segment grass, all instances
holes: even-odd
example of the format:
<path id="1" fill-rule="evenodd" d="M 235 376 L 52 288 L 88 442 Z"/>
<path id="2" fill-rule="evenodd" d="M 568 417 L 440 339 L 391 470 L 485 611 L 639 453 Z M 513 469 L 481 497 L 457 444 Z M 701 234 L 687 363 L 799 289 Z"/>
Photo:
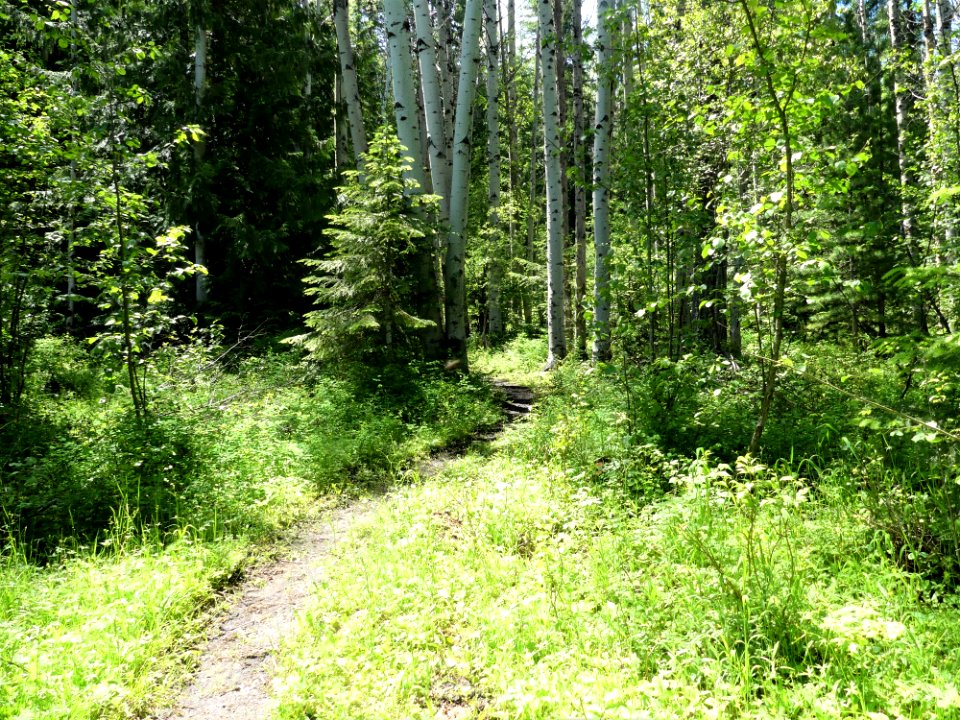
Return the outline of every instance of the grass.
<path id="1" fill-rule="evenodd" d="M 98 554 L 85 552 L 56 567 L 41 569 L 8 556 L 0 560 L 0 718 L 23 720 L 38 718 L 141 717 L 168 694 L 189 663 L 181 656 L 169 653 L 171 648 L 189 646 L 203 636 L 202 609 L 214 600 L 215 589 L 223 585 L 246 557 L 240 543 L 196 544 L 186 540 L 161 548 L 147 541 L 136 545 L 127 540 L 123 552 Z"/>
<path id="2" fill-rule="evenodd" d="M 62 486 L 79 495 L 102 462 L 130 487 L 176 490 L 166 525 L 143 503 L 120 503 L 100 533 L 61 544 L 45 568 L 30 563 L 21 544 L 11 541 L 0 561 L 0 718 L 136 718 L 157 707 L 189 671 L 205 608 L 261 542 L 309 510 L 320 493 L 335 494 L 400 474 L 404 479 L 329 557 L 324 578 L 280 655 L 275 682 L 276 718 L 517 718 L 771 718 L 960 719 L 960 600 L 952 586 L 904 560 L 904 551 L 929 553 L 930 545 L 908 545 L 892 531 L 931 533 L 909 510 L 922 488 L 898 495 L 870 484 L 879 460 L 846 465 L 823 459 L 766 461 L 705 451 L 685 457 L 645 430 L 667 411 L 717 397 L 711 384 L 686 388 L 686 373 L 665 366 L 636 384 L 614 367 L 592 371 L 569 364 L 553 375 L 532 421 L 512 426 L 491 447 L 451 462 L 433 479 L 406 472 L 414 458 L 493 419 L 489 393 L 474 381 L 415 369 L 289 383 L 290 361 L 266 358 L 229 371 L 214 385 L 170 376 L 178 404 L 149 432 L 131 431 L 109 398 L 98 413 L 66 402 L 60 417 L 87 419 L 86 436 L 67 421 L 64 444 L 49 446 L 71 461 Z M 510 380 L 541 382 L 542 343 L 515 339 L 501 355 L 480 352 L 474 367 Z M 44 462 L 34 460 L 13 474 L 20 496 Z"/>
<path id="3" fill-rule="evenodd" d="M 585 475 L 570 452 L 543 453 L 544 436 L 558 427 L 568 436 L 592 435 L 589 428 L 561 428 L 578 413 L 561 414 L 557 405 L 585 402 L 583 397 L 554 398 L 534 423 L 510 429 L 492 456 L 469 456 L 449 464 L 439 477 L 398 489 L 384 500 L 379 512 L 336 549 L 296 636 L 288 639 L 275 682 L 279 703 L 276 718 L 665 718 L 960 718 L 960 603 L 954 595 L 932 597 L 929 582 L 892 564 L 875 526 L 841 480 L 815 486 L 783 462 L 773 469 L 747 459 L 727 465 L 706 454 L 687 461 L 647 455 L 647 470 L 672 489 L 654 500 L 609 474 Z M 579 412 L 580 423 L 606 422 L 603 412 Z"/>
<path id="4" fill-rule="evenodd" d="M 549 384 L 549 374 L 543 372 L 547 357 L 545 341 L 541 338 L 532 338 L 521 335 L 506 342 L 503 346 L 493 348 L 475 347 L 471 353 L 471 366 L 473 371 L 488 377 L 499 379 L 534 388 L 542 388 Z"/>
<path id="5" fill-rule="evenodd" d="M 497 420 L 500 414 L 484 383 L 423 368 L 343 375 L 317 374 L 289 355 L 252 357 L 227 364 L 211 362 L 212 350 L 186 348 L 157 370 L 151 388 L 154 416 L 140 425 L 130 417 L 123 392 L 108 392 L 96 369 L 85 368 L 81 354 L 50 341 L 43 376 L 35 381 L 29 421 L 19 427 L 18 443 L 5 446 L 5 453 L 21 452 L 0 465 L 0 524 L 8 539 L 0 548 L 0 718 L 139 718 L 162 705 L 190 671 L 208 618 L 204 610 L 285 528 L 337 500 L 395 480 L 425 454 Z M 67 389 L 81 383 L 48 381 L 58 357 L 67 357 L 71 374 L 82 377 L 84 392 Z"/>

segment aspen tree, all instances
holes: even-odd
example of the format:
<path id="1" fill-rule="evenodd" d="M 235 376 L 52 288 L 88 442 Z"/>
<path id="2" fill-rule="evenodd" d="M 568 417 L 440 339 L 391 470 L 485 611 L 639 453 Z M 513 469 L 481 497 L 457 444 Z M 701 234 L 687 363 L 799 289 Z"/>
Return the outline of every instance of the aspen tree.
<path id="1" fill-rule="evenodd" d="M 413 4 L 416 35 L 416 50 L 419 66 L 424 107 L 430 168 L 433 190 L 440 198 L 440 209 L 441 219 L 445 224 L 449 217 L 450 164 L 444 117 L 444 109 L 441 92 L 440 74 L 437 67 L 437 54 L 428 0 L 414 0 Z"/>
<path id="2" fill-rule="evenodd" d="M 585 309 L 586 285 L 586 162 L 584 144 L 585 135 L 582 0 L 572 0 L 572 19 L 574 35 L 573 68 L 574 136 L 573 140 L 574 200 L 575 275 L 574 326 L 575 350 L 578 358 L 586 358 L 586 337 L 587 333 Z"/>
<path id="3" fill-rule="evenodd" d="M 349 31 L 347 7 L 347 0 L 334 0 L 334 21 L 337 38 L 338 52 L 343 95 L 346 103 L 351 140 L 355 157 L 358 163 L 361 155 L 367 152 L 367 143 L 361 106 L 355 62 Z"/>
<path id="4" fill-rule="evenodd" d="M 611 355 L 610 324 L 610 300 L 609 295 L 610 271 L 608 262 L 610 251 L 609 192 L 610 169 L 609 160 L 609 147 L 612 134 L 613 86 L 611 67 L 612 52 L 608 19 L 611 8 L 611 0 L 599 0 L 597 8 L 597 24 L 598 80 L 594 130 L 593 197 L 595 265 L 594 272 L 594 334 L 592 357 L 594 362 L 608 361 Z"/>
<path id="5" fill-rule="evenodd" d="M 464 17 L 453 141 L 453 160 L 450 197 L 450 228 L 444 261 L 444 273 L 446 338 L 451 359 L 463 370 L 467 369 L 466 339 L 467 321 L 465 269 L 466 240 L 465 235 L 468 207 L 471 152 L 472 111 L 476 95 L 476 86 L 480 61 L 480 36 L 482 20 L 482 0 L 467 0 Z"/>
<path id="6" fill-rule="evenodd" d="M 389 53 L 389 60 L 392 96 L 398 138 L 412 161 L 408 176 L 413 179 L 422 193 L 429 186 L 422 162 L 421 138 L 417 98 L 413 81 L 410 27 L 403 0 L 384 0 L 384 17 Z M 412 263 L 417 291 L 412 299 L 418 316 L 432 322 L 434 326 L 424 331 L 424 351 L 431 357 L 439 355 L 439 334 L 442 317 L 438 303 L 439 294 L 436 281 L 434 253 L 429 249 L 417 254 Z"/>
<path id="7" fill-rule="evenodd" d="M 556 25 L 553 5 L 550 0 L 539 0 L 539 24 L 541 43 L 542 86 L 544 126 L 544 152 L 546 176 L 547 222 L 547 304 L 548 348 L 547 369 L 552 369 L 566 354 L 564 315 L 563 219 L 562 202 L 561 153 L 557 83 L 558 29 Z"/>
<path id="8" fill-rule="evenodd" d="M 495 240 L 499 232 L 500 220 L 500 177 L 501 173 L 499 131 L 499 97 L 500 91 L 499 60 L 500 44 L 497 5 L 497 0 L 484 0 L 486 62 L 487 120 L 488 139 L 487 144 L 488 166 L 488 194 L 489 222 Z M 501 305 L 501 290 L 503 271 L 502 261 L 494 245 L 487 260 L 487 297 L 488 333 L 495 338 L 503 334 L 503 317 Z"/>
<path id="9" fill-rule="evenodd" d="M 536 239 L 536 220 L 535 209 L 537 205 L 537 159 L 539 146 L 537 141 L 539 124 L 538 119 L 538 114 L 534 111 L 531 123 L 530 138 L 530 154 L 528 188 L 527 234 L 525 245 L 525 258 L 528 263 L 532 263 L 534 258 L 534 246 Z M 538 25 L 536 32 L 534 48 L 535 50 L 534 65 L 533 107 L 537 107 L 540 94 L 540 81 L 541 37 Z M 528 291 L 524 290 L 522 298 L 522 308 L 524 323 L 529 327 L 533 322 L 533 313 L 532 302 Z"/>

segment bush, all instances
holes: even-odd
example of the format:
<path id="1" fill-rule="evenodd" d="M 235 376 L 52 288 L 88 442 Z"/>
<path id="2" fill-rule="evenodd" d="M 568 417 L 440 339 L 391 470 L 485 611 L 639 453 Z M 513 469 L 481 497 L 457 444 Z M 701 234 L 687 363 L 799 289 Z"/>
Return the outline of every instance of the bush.
<path id="1" fill-rule="evenodd" d="M 235 358 L 214 345 L 199 343 L 161 352 L 148 379 L 151 413 L 142 418 L 134 417 L 123 388 L 98 395 L 89 393 L 107 386 L 100 371 L 79 348 L 66 341 L 49 340 L 36 356 L 46 361 L 33 372 L 32 396 L 20 421 L 0 428 L 0 493 L 4 535 L 14 538 L 38 560 L 47 557 L 61 544 L 89 544 L 103 539 L 120 516 L 134 528 L 146 528 L 162 537 L 181 537 L 184 532 L 207 539 L 270 534 L 299 516 L 311 496 L 332 488 L 357 487 L 392 479 L 413 457 L 466 437 L 479 426 L 496 423 L 500 415 L 487 384 L 428 365 L 389 366 L 372 369 L 349 366 L 333 377 L 303 364 L 294 352 Z M 48 392 L 54 377 L 60 392 Z"/>
<path id="2" fill-rule="evenodd" d="M 34 345 L 27 368 L 27 396 L 35 398 L 43 394 L 59 397 L 68 397 L 72 396 L 89 399 L 97 395 L 101 385 L 98 370 L 91 362 L 89 355 L 71 337 L 60 336 L 40 338 Z"/>

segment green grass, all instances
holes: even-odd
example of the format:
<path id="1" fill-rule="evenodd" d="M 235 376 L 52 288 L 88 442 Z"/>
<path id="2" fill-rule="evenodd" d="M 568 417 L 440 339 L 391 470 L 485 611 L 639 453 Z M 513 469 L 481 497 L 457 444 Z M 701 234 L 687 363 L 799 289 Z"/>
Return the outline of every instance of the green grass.
<path id="1" fill-rule="evenodd" d="M 960 718 L 960 607 L 955 597 L 931 601 L 927 582 L 894 566 L 877 543 L 876 531 L 838 485 L 813 490 L 802 478 L 746 461 L 729 468 L 705 456 L 692 463 L 673 463 L 672 493 L 641 506 L 617 484 L 567 471 L 562 461 L 530 453 L 538 423 L 512 430 L 493 458 L 470 457 L 451 463 L 439 478 L 397 490 L 335 553 L 297 634 L 288 641 L 277 676 L 278 718 L 753 718 Z"/>
<path id="2" fill-rule="evenodd" d="M 499 419 L 499 411 L 485 383 L 419 367 L 333 376 L 302 366 L 294 355 L 252 357 L 223 364 L 211 361 L 215 348 L 185 348 L 158 365 L 151 387 L 153 415 L 142 425 L 130 417 L 122 387 L 115 392 L 79 352 L 52 340 L 43 348 L 50 358 L 33 378 L 29 414 L 20 425 L 1 428 L 17 441 L 4 445 L 0 471 L 0 528 L 7 537 L 0 547 L 0 718 L 137 718 L 160 706 L 189 673 L 206 618 L 204 610 L 241 567 L 255 560 L 287 526 L 346 496 L 394 481 L 420 457 Z"/>
<path id="3" fill-rule="evenodd" d="M 15 465 L 0 490 L 13 513 L 119 486 L 106 523 L 95 533 L 65 538 L 44 568 L 28 563 L 23 546 L 11 539 L 0 562 L 0 718 L 135 718 L 159 706 L 189 669 L 207 603 L 258 545 L 310 510 L 319 496 L 348 492 L 400 475 L 405 478 L 329 557 L 324 579 L 282 652 L 275 682 L 278 718 L 779 718 L 960 719 L 960 601 L 949 581 L 923 569 L 951 566 L 907 558 L 940 546 L 905 542 L 928 537 L 934 527 L 915 514 L 924 507 L 944 521 L 954 497 L 907 486 L 912 466 L 870 454 L 872 438 L 847 443 L 864 458 L 848 464 L 817 458 L 764 464 L 729 453 L 683 457 L 645 433 L 652 418 L 695 397 L 714 397 L 713 384 L 740 382 L 735 375 L 685 389 L 688 368 L 661 367 L 648 377 L 621 377 L 615 367 L 592 371 L 569 364 L 546 378 L 539 373 L 543 343 L 515 339 L 502 355 L 478 353 L 475 366 L 485 373 L 550 386 L 532 421 L 510 426 L 493 447 L 452 462 L 435 479 L 418 479 L 411 461 L 497 417 L 487 390 L 473 379 L 413 368 L 289 380 L 302 369 L 288 358 L 251 359 L 213 375 L 169 369 L 155 425 L 131 428 L 117 397 L 75 396 L 38 402 L 56 421 L 44 455 Z M 85 387 L 98 385 L 71 365 Z"/>
<path id="4" fill-rule="evenodd" d="M 543 372 L 547 356 L 546 340 L 542 338 L 529 338 L 525 336 L 518 336 L 506 342 L 502 347 L 490 348 L 476 347 L 471 352 L 471 369 L 483 375 L 531 387 L 538 388 L 548 386 L 550 379 L 549 374 Z"/>
<path id="5" fill-rule="evenodd" d="M 0 718 L 35 719 L 113 717 L 140 717 L 167 695 L 189 663 L 169 650 L 195 643 L 203 634 L 201 610 L 214 599 L 214 593 L 246 558 L 240 543 L 196 544 L 185 541 L 161 548 L 147 542 L 138 546 L 128 540 L 125 550 L 101 555 L 86 550 L 55 567 L 41 569 L 9 556 L 0 559 Z"/>

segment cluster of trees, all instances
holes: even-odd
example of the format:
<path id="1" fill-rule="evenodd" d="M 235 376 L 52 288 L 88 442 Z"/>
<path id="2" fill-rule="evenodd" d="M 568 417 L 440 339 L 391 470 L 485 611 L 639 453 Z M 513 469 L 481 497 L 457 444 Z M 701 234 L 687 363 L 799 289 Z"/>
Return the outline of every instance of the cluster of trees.
<path id="1" fill-rule="evenodd" d="M 508 2 L 504 22 L 495 3 L 467 2 L 463 8 L 384 5 L 384 19 L 396 129 L 412 160 L 409 175 L 420 187 L 438 194 L 447 352 L 465 363 L 464 335 L 470 323 L 462 273 L 477 279 L 479 329 L 494 337 L 539 315 L 545 320 L 551 365 L 572 347 L 577 356 L 610 359 L 612 341 L 630 357 L 673 358 L 698 350 L 742 358 L 746 330 L 750 359 L 763 367 L 763 385 L 751 449 L 757 451 L 775 392 L 785 341 L 790 336 L 847 341 L 860 348 L 880 340 L 889 352 L 907 352 L 907 381 L 924 356 L 955 362 L 953 326 L 957 317 L 956 193 L 960 190 L 960 85 L 957 74 L 956 6 L 948 0 L 838 3 L 832 0 L 599 2 L 596 29 L 585 39 L 579 0 L 537 2 L 534 53 L 519 57 L 515 5 Z M 355 87 L 348 26 L 338 33 L 344 87 Z M 354 148 L 361 147 L 363 110 L 360 94 L 347 93 Z M 470 116 L 476 91 L 487 111 L 483 120 Z M 546 307 L 528 292 L 544 280 Z M 531 89 L 534 102 L 528 106 L 517 100 Z M 528 232 L 521 240 L 518 227 L 525 214 Z M 431 287 L 420 299 L 429 305 L 435 296 Z"/>
<path id="2" fill-rule="evenodd" d="M 955 224 L 957 215 L 960 101 L 956 67 L 955 5 L 949 2 L 742 2 L 732 3 L 653 3 L 622 16 L 629 27 L 619 137 L 619 237 L 638 237 L 619 258 L 626 286 L 618 299 L 633 332 L 630 341 L 646 344 L 645 354 L 676 356 L 698 347 L 739 356 L 744 352 L 743 329 L 752 330 L 751 358 L 766 365 L 759 415 L 751 447 L 756 451 L 770 406 L 786 334 L 849 342 L 860 348 L 876 341 L 907 353 L 907 381 L 924 353 L 955 363 L 953 327 L 957 317 Z"/>
<path id="3" fill-rule="evenodd" d="M 957 194 L 960 189 L 960 89 L 956 3 L 951 0 L 728 0 L 600 0 L 594 26 L 585 25 L 581 0 L 544 0 L 518 10 L 514 0 L 335 2 L 224 0 L 163 1 L 26 0 L 1 6 L 0 142 L 0 404 L 16 406 L 30 345 L 40 334 L 62 331 L 95 336 L 121 358 L 136 406 L 144 356 L 191 314 L 292 326 L 305 313 L 300 258 L 309 258 L 318 307 L 310 324 L 319 332 L 334 315 L 342 331 L 371 334 L 381 344 L 407 332 L 429 357 L 444 357 L 465 368 L 468 334 L 492 338 L 545 325 L 552 364 L 571 351 L 579 357 L 677 358 L 694 351 L 743 356 L 765 367 L 754 449 L 769 411 L 785 340 L 794 335 L 832 339 L 952 358 L 957 314 Z M 345 268 L 362 267 L 385 241 L 399 243 L 397 252 L 379 253 L 389 291 L 368 304 Z M 354 322 L 326 310 L 353 301 Z M 380 129 L 399 140 L 400 154 Z"/>
<path id="4" fill-rule="evenodd" d="M 333 148 L 326 129 L 335 113 L 332 94 L 313 90 L 333 82 L 335 47 L 314 5 L 282 2 L 95 2 L 82 0 L 42 1 L 0 4 L 0 134 L 0 403 L 4 415 L 15 411 L 24 388 L 25 366 L 35 339 L 46 334 L 69 333 L 92 340 L 121 366 L 138 412 L 144 410 L 143 361 L 159 344 L 186 331 L 197 310 L 231 323 L 278 321 L 287 325 L 304 310 L 297 259 L 314 249 L 314 235 L 334 199 Z"/>

